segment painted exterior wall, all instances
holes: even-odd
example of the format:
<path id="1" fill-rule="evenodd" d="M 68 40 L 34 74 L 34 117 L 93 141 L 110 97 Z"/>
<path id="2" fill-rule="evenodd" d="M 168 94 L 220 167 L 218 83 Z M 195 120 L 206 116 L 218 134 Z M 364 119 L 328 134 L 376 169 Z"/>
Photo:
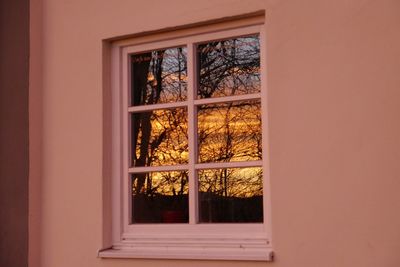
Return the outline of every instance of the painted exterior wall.
<path id="1" fill-rule="evenodd" d="M 400 187 L 400 74 L 400 2 L 395 0 L 373 1 L 322 1 L 318 0 L 302 1 L 221 0 L 185 1 L 181 0 L 115 1 L 43 0 L 41 12 L 31 9 L 31 31 L 42 32 L 43 36 L 32 53 L 39 53 L 31 68 L 42 67 L 43 73 L 37 72 L 36 86 L 42 83 L 41 90 L 31 90 L 31 99 L 37 97 L 32 107 L 35 116 L 31 116 L 31 125 L 38 121 L 35 138 L 31 138 L 31 146 L 38 146 L 36 163 L 41 166 L 34 176 L 40 178 L 41 186 L 30 193 L 41 195 L 41 200 L 30 210 L 41 212 L 41 227 L 31 231 L 39 248 L 31 258 L 31 266 L 55 267 L 72 266 L 110 267 L 122 266 L 272 266 L 277 267 L 342 266 L 375 266 L 400 267 L 400 195 L 398 191 Z M 276 258 L 273 263 L 253 262 L 227 262 L 171 260 L 101 259 L 96 256 L 103 243 L 103 181 L 103 76 L 102 67 L 103 39 L 257 11 L 266 9 L 268 84 L 271 156 L 273 242 Z M 43 22 L 43 28 L 35 27 Z"/>
<path id="2" fill-rule="evenodd" d="M 29 161 L 28 152 L 29 146 L 28 121 L 29 63 L 29 0 L 14 1 L 10 0 L 0 1 L 0 266 L 23 267 L 28 267 L 28 193 Z"/>

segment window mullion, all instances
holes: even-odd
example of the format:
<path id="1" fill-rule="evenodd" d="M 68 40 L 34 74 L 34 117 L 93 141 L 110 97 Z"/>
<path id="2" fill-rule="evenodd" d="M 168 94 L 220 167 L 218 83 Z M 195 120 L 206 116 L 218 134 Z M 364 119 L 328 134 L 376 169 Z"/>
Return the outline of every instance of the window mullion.
<path id="1" fill-rule="evenodd" d="M 128 112 L 131 113 L 149 112 L 150 111 L 162 109 L 170 109 L 182 107 L 186 107 L 188 103 L 186 102 L 188 101 L 183 101 L 179 102 L 166 103 L 158 104 L 145 105 L 137 106 L 132 106 L 128 107 Z"/>
<path id="2" fill-rule="evenodd" d="M 188 140 L 189 162 L 189 224 L 196 224 L 198 220 L 197 217 L 198 212 L 197 193 L 197 187 L 198 187 L 196 170 L 195 169 L 195 165 L 197 157 L 197 121 L 196 108 L 194 102 L 196 95 L 195 91 L 196 89 L 196 66 L 195 61 L 196 55 L 195 44 L 189 42 L 187 46 L 188 51 L 187 56 L 188 82 Z"/>
<path id="3" fill-rule="evenodd" d="M 250 94 L 236 95 L 219 97 L 207 98 L 199 99 L 195 100 L 195 105 L 204 105 L 211 104 L 228 103 L 238 101 L 247 101 L 256 100 L 261 98 L 261 93 L 253 93 L 255 94 Z"/>
<path id="4" fill-rule="evenodd" d="M 195 170 L 212 169 L 233 168 L 244 168 L 255 167 L 259 167 L 263 166 L 263 161 L 259 160 L 255 160 L 257 161 L 239 161 L 223 162 L 219 162 L 201 163 L 195 164 Z"/>
<path id="5" fill-rule="evenodd" d="M 132 174 L 135 173 L 139 173 L 156 172 L 160 172 L 177 171 L 181 171 L 186 170 L 188 169 L 187 165 L 166 165 L 164 166 L 146 166 L 132 167 L 128 169 L 128 173 Z"/>

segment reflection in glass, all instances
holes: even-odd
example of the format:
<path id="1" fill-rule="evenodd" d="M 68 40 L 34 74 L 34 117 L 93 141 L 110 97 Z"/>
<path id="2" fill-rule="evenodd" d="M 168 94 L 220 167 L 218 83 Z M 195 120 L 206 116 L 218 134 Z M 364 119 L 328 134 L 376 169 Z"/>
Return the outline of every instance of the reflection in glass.
<path id="1" fill-rule="evenodd" d="M 186 164 L 188 161 L 188 148 L 187 125 L 187 112 L 185 108 L 173 108 L 175 109 L 154 110 L 149 112 L 135 113 L 131 115 L 131 123 L 132 127 L 131 136 L 132 147 L 131 151 L 132 162 L 132 166 L 156 166 L 165 165 Z"/>
<path id="2" fill-rule="evenodd" d="M 254 101 L 230 102 L 228 103 L 203 105 L 198 107 L 198 146 L 199 162 L 224 162 L 239 161 L 260 160 L 262 156 L 260 100 Z"/>
<path id="3" fill-rule="evenodd" d="M 133 174 L 131 175 L 132 183 L 132 223 L 188 223 L 188 175 L 187 171 L 173 171 L 171 172 L 158 172 Z"/>
<path id="4" fill-rule="evenodd" d="M 258 36 L 249 36 L 211 42 L 204 44 L 198 46 L 197 53 L 199 67 L 198 78 L 199 82 L 198 95 L 199 98 L 205 98 L 226 96 L 247 94 L 260 92 L 260 45 Z"/>
<path id="5" fill-rule="evenodd" d="M 131 105 L 135 106 L 142 105 L 173 102 L 186 100 L 187 96 L 187 63 L 186 48 L 182 47 L 177 48 L 173 48 L 132 55 L 131 59 L 132 69 L 132 84 Z"/>
<path id="6" fill-rule="evenodd" d="M 220 169 L 201 170 L 198 172 L 199 190 L 199 214 L 200 222 L 205 223 L 238 223 L 263 222 L 263 200 L 262 169 L 258 167 L 251 168 L 242 168 Z"/>

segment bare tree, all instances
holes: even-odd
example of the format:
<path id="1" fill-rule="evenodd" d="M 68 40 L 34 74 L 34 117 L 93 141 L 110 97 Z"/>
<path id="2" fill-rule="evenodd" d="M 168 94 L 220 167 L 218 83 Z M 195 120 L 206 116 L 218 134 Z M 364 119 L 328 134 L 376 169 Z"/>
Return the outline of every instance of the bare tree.
<path id="1" fill-rule="evenodd" d="M 246 101 L 202 106 L 198 107 L 199 133 L 198 131 L 199 162 L 223 162 L 261 159 L 261 119 L 259 102 Z M 199 66 L 198 81 L 198 98 L 204 98 L 260 92 L 259 67 L 259 46 L 257 37 L 242 37 L 238 38 L 213 42 L 198 46 L 198 62 Z M 132 132 L 132 166 L 151 166 L 175 164 L 186 164 L 188 160 L 187 111 L 183 108 L 157 110 L 133 114 L 131 118 Z M 185 49 L 175 48 L 134 55 L 132 59 L 132 105 L 142 105 L 171 102 L 186 100 L 187 95 L 186 80 L 187 71 Z M 247 197 L 262 194 L 261 172 L 253 173 L 253 180 L 240 173 L 240 169 L 222 169 L 204 174 L 199 182 L 200 190 L 224 197 Z M 187 194 L 188 172 L 164 172 L 155 176 L 151 173 L 136 174 L 132 176 L 134 194 L 145 196 L 170 195 L 175 197 Z"/>

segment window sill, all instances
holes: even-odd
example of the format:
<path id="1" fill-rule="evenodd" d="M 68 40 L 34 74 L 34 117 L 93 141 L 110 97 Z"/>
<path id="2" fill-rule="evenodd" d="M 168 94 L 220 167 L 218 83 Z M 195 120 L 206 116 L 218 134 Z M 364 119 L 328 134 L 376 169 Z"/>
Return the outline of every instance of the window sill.
<path id="1" fill-rule="evenodd" d="M 151 225 L 129 225 L 131 232 L 121 233 L 120 238 L 114 241 L 113 246 L 99 251 L 98 256 L 102 258 L 136 258 L 159 259 L 180 259 L 213 260 L 233 260 L 256 261 L 273 261 L 272 245 L 267 235 L 263 224 L 219 224 L 209 225 L 205 224 L 191 225 L 178 224 L 180 225 L 161 225 L 156 228 Z"/>
<path id="2" fill-rule="evenodd" d="M 234 243 L 227 241 L 221 240 L 221 243 L 208 244 L 194 241 L 191 243 L 159 243 L 155 242 L 147 243 L 133 243 L 129 245 L 113 246 L 112 248 L 100 250 L 98 256 L 102 258 L 131 258 L 154 259 L 181 259 L 204 260 L 233 260 L 256 261 L 273 261 L 273 252 L 271 247 L 265 242 L 254 242 Z"/>

